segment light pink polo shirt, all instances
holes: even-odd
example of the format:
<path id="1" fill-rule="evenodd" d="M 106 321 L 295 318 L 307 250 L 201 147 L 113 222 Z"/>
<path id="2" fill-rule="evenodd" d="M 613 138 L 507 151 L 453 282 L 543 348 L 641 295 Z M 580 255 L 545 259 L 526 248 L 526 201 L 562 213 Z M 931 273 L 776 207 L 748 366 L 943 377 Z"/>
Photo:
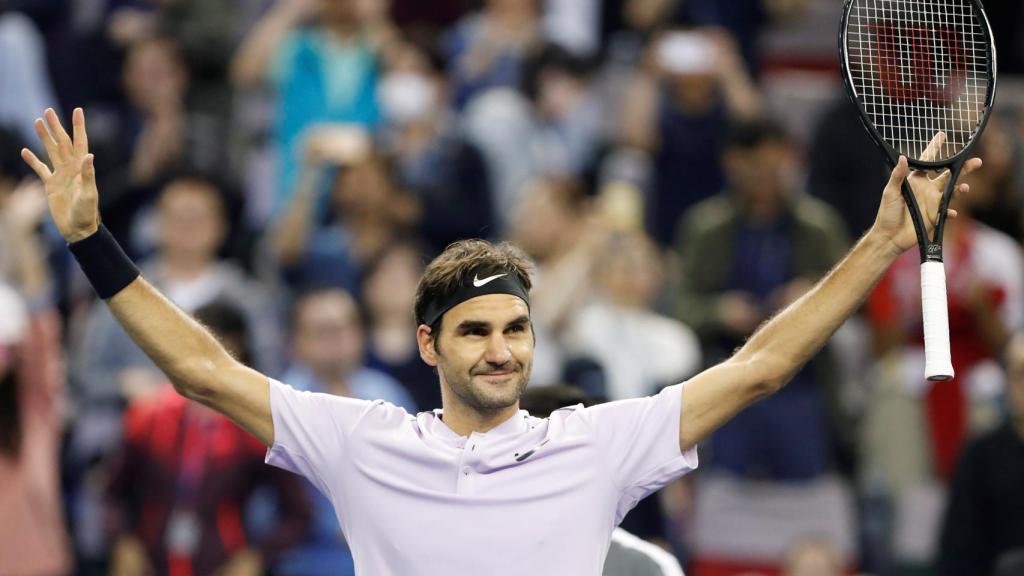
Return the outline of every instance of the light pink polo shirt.
<path id="1" fill-rule="evenodd" d="M 548 419 L 535 418 L 522 411 L 488 432 L 459 437 L 441 421 L 440 410 L 412 415 L 389 403 L 298 391 L 271 379 L 271 401 L 276 444 L 267 453 L 267 463 L 304 475 L 331 500 L 353 554 L 357 574 L 372 576 L 407 576 L 444 574 L 448 576 L 600 575 L 612 531 L 638 500 L 697 467 L 696 450 L 679 450 L 680 403 L 683 385 L 670 386 L 656 396 L 608 403 L 588 408 L 580 406 L 558 410 Z"/>

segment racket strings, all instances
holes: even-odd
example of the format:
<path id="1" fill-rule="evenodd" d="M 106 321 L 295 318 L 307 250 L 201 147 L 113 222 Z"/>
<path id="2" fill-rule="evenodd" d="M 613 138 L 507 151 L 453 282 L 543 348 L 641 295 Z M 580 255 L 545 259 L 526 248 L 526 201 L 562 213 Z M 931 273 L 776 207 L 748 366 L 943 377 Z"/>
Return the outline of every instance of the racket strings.
<path id="1" fill-rule="evenodd" d="M 853 88 L 860 99 L 866 114 L 880 134 L 896 151 L 909 157 L 941 162 L 956 155 L 968 145 L 979 130 L 989 96 L 991 79 L 989 41 L 970 0 L 856 0 L 850 9 L 845 36 L 848 74 Z M 933 158 L 922 158 L 923 152 L 937 131 L 945 131 L 946 141 Z"/>

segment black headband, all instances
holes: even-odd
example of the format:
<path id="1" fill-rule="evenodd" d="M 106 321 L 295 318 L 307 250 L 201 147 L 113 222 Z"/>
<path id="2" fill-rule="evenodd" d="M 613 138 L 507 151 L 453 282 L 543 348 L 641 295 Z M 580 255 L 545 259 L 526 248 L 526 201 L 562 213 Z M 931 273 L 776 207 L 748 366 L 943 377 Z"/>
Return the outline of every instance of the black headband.
<path id="1" fill-rule="evenodd" d="M 509 294 L 520 298 L 529 306 L 529 293 L 515 272 L 499 272 L 481 277 L 477 273 L 454 292 L 446 297 L 428 303 L 424 315 L 424 323 L 430 327 L 449 310 L 464 301 L 480 296 L 494 294 Z"/>

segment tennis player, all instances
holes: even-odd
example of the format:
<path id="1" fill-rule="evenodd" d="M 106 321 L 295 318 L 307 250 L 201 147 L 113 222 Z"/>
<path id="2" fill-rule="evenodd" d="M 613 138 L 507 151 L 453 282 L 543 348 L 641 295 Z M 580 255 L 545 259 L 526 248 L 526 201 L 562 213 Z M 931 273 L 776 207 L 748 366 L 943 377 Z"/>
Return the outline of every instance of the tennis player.
<path id="1" fill-rule="evenodd" d="M 70 137 L 51 109 L 35 125 L 51 164 L 47 165 L 26 149 L 22 156 L 44 182 L 53 219 L 94 288 L 133 339 L 169 377 L 179 392 L 230 417 L 269 446 L 266 462 L 304 475 L 330 498 L 354 555 L 357 573 L 371 575 L 600 575 L 612 530 L 638 500 L 698 466 L 695 445 L 747 405 L 780 389 L 857 307 L 894 258 L 917 243 L 899 188 L 908 176 L 925 213 L 936 214 L 945 176 L 911 173 L 904 158 L 891 173 L 874 226 L 830 273 L 803 297 L 763 325 L 732 358 L 655 396 L 557 411 L 546 419 L 531 417 L 517 406 L 530 374 L 534 343 L 530 317 L 530 263 L 515 247 L 470 240 L 452 245 L 426 268 L 416 294 L 417 337 L 421 359 L 438 370 L 444 409 L 412 415 L 391 404 L 296 391 L 237 362 L 208 332 L 157 292 L 140 274 L 100 222 L 93 158 L 88 149 L 84 113 L 76 108 Z M 973 158 L 963 172 L 976 171 L 982 161 Z M 941 146 L 941 133 L 930 146 Z"/>

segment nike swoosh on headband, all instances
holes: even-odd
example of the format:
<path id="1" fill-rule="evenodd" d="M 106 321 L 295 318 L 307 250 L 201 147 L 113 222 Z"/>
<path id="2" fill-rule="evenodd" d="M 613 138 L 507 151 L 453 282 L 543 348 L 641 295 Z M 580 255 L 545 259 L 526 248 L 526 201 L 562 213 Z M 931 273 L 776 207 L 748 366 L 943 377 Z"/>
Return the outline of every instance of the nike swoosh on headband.
<path id="1" fill-rule="evenodd" d="M 509 275 L 507 273 L 503 273 L 483 278 L 485 279 L 479 279 L 475 274 L 473 282 L 474 287 L 481 287 L 494 280 L 501 277 Z"/>

